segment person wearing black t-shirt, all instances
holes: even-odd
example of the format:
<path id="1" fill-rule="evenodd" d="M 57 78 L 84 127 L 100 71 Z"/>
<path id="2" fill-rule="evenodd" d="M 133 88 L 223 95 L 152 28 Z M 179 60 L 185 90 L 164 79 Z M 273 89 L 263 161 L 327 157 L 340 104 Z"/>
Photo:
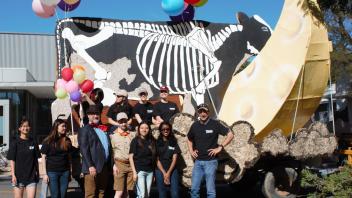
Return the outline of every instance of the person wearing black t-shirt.
<path id="1" fill-rule="evenodd" d="M 153 114 L 155 118 L 155 120 L 154 124 L 158 126 L 163 122 L 169 122 L 172 116 L 179 112 L 179 110 L 176 104 L 170 101 L 168 101 L 169 90 L 168 87 L 164 86 L 160 87 L 160 102 L 156 103 L 154 106 L 154 110 Z"/>
<path id="2" fill-rule="evenodd" d="M 146 89 L 145 88 L 141 88 L 139 91 L 138 95 L 140 96 L 140 100 L 134 107 L 134 115 L 139 124 L 140 123 L 143 121 L 147 122 L 149 125 L 153 123 L 152 121 L 153 119 L 153 106 L 148 100 L 148 93 Z"/>
<path id="3" fill-rule="evenodd" d="M 137 136 L 131 141 L 129 155 L 130 166 L 131 166 L 133 173 L 133 177 L 134 181 L 137 181 L 136 187 L 137 197 L 149 197 L 153 176 L 153 172 L 155 167 L 156 155 L 156 150 L 155 141 L 151 133 L 150 127 L 145 121 L 139 124 L 137 132 Z"/>
<path id="4" fill-rule="evenodd" d="M 129 126 L 132 122 L 133 110 L 127 99 L 128 95 L 127 91 L 125 90 L 120 90 L 113 94 L 116 95 L 116 99 L 115 103 L 111 106 L 110 107 L 107 114 L 108 119 L 108 123 L 112 125 L 113 126 L 118 127 L 119 125 L 120 124 L 116 121 L 116 117 L 118 113 L 123 112 L 127 114 L 128 118 L 128 124 Z"/>
<path id="5" fill-rule="evenodd" d="M 38 158 L 40 158 L 40 154 L 38 144 L 34 139 L 29 136 L 30 132 L 30 128 L 29 121 L 24 119 L 20 122 L 19 131 L 19 136 L 11 142 L 7 156 L 7 159 L 10 160 L 12 180 L 11 181 L 14 188 L 14 197 L 23 197 L 24 191 L 25 189 L 28 198 L 34 198 L 36 194 L 36 187 L 39 180 L 39 173 Z"/>
<path id="6" fill-rule="evenodd" d="M 65 198 L 69 180 L 70 172 L 69 173 L 70 167 L 69 157 L 72 146 L 70 139 L 66 135 L 66 130 L 67 124 L 64 120 L 60 119 L 56 119 L 52 127 L 50 134 L 44 140 L 41 148 L 43 167 L 43 171 L 45 175 L 43 177 L 43 182 L 49 183 L 50 192 L 52 198 Z"/>
<path id="7" fill-rule="evenodd" d="M 188 133 L 188 148 L 192 156 L 195 160 L 192 175 L 191 198 L 199 198 L 199 192 L 201 184 L 203 177 L 205 177 L 207 192 L 207 198 L 215 198 L 216 196 L 215 184 L 216 172 L 218 164 L 217 158 L 217 154 L 221 152 L 227 144 L 228 145 L 232 140 L 233 138 L 233 132 L 221 124 L 219 121 L 209 118 L 209 109 L 206 104 L 202 104 L 197 107 L 199 116 L 199 120 L 193 123 Z M 219 134 L 227 137 L 225 139 L 219 146 L 218 144 L 218 138 Z"/>
<path id="8" fill-rule="evenodd" d="M 167 122 L 162 122 L 159 127 L 160 134 L 156 144 L 157 150 L 157 168 L 155 172 L 156 176 L 156 181 L 158 189 L 159 194 L 159 198 L 167 198 L 167 186 L 171 186 L 171 198 L 178 198 L 179 190 L 179 179 L 178 170 L 175 168 L 176 166 L 178 156 L 181 152 L 176 139 L 173 133 L 171 124 Z"/>

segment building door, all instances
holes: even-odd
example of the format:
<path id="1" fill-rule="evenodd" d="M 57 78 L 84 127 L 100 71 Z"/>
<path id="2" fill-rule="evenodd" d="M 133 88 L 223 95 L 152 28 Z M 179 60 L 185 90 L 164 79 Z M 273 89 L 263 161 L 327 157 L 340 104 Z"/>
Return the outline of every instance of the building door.
<path id="1" fill-rule="evenodd" d="M 0 144 L 4 144 L 8 145 L 6 146 L 8 149 L 9 145 L 9 100 L 5 99 L 6 100 L 0 100 Z"/>

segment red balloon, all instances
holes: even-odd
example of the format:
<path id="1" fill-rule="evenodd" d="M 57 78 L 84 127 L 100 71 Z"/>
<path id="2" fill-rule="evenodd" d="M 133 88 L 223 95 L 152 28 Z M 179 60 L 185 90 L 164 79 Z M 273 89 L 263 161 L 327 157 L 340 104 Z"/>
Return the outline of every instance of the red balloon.
<path id="1" fill-rule="evenodd" d="M 87 79 L 88 80 L 84 80 L 80 85 L 80 87 L 83 93 L 87 93 L 93 90 L 94 86 L 94 84 L 91 80 Z"/>
<path id="2" fill-rule="evenodd" d="M 61 70 L 61 75 L 64 80 L 69 81 L 73 78 L 73 70 L 70 68 L 65 68 Z"/>
<path id="3" fill-rule="evenodd" d="M 184 0 L 185 2 L 192 5 L 196 4 L 200 2 L 200 0 Z"/>

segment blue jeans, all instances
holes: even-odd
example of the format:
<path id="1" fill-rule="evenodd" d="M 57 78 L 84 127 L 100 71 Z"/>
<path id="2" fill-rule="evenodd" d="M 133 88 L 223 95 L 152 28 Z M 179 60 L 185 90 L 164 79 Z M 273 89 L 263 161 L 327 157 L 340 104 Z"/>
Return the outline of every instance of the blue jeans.
<path id="1" fill-rule="evenodd" d="M 178 198 L 179 190 L 179 175 L 177 169 L 174 169 L 171 174 L 170 179 L 170 184 L 171 184 L 170 188 L 171 194 L 171 198 Z M 167 198 L 167 190 L 168 186 L 164 184 L 164 178 L 162 173 L 158 168 L 155 172 L 156 176 L 156 181 L 159 194 L 159 198 Z"/>
<path id="2" fill-rule="evenodd" d="M 205 176 L 207 195 L 208 198 L 215 198 L 216 196 L 216 190 L 215 186 L 216 172 L 218 166 L 218 162 L 217 160 L 203 161 L 199 160 L 195 160 L 192 175 L 191 198 L 199 198 L 200 194 L 199 193 L 201 184 L 203 177 L 204 176 Z"/>
<path id="3" fill-rule="evenodd" d="M 66 196 L 66 192 L 68 187 L 69 177 L 69 171 L 65 171 L 53 172 L 48 171 L 49 182 L 49 186 L 50 192 L 52 198 L 65 198 Z"/>
<path id="4" fill-rule="evenodd" d="M 136 188 L 137 198 L 145 198 L 149 197 L 151 187 L 152 183 L 153 176 L 153 172 L 139 171 L 137 174 L 137 183 Z"/>

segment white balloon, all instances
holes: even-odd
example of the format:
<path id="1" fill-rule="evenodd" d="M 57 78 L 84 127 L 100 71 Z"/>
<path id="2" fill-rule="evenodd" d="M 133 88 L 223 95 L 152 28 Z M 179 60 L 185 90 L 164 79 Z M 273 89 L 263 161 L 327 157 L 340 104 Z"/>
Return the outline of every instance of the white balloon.
<path id="1" fill-rule="evenodd" d="M 49 6 L 55 6 L 61 1 L 59 0 L 40 0 L 42 4 Z"/>

